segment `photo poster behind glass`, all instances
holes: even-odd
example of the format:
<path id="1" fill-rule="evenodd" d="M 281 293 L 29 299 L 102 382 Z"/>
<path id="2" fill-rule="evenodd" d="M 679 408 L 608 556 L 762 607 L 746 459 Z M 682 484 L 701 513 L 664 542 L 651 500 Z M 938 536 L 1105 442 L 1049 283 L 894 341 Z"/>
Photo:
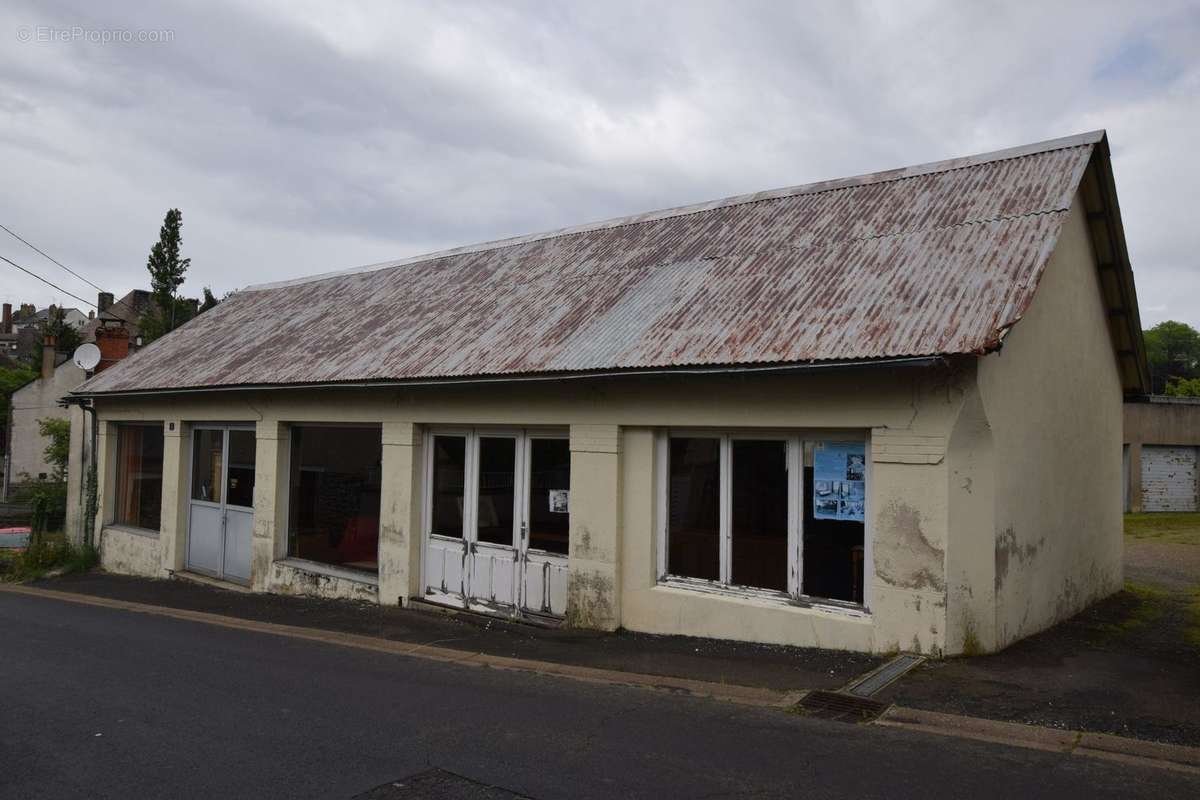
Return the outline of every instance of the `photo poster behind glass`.
<path id="1" fill-rule="evenodd" d="M 813 516 L 817 519 L 863 522 L 865 501 L 865 442 L 817 442 L 814 448 L 813 493 Z"/>

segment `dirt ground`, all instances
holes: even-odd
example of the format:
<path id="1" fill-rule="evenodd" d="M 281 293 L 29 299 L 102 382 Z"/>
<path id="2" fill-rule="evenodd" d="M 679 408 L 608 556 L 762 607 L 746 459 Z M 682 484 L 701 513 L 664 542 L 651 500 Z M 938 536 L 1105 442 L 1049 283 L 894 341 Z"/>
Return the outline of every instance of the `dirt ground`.
<path id="1" fill-rule="evenodd" d="M 1200 747 L 1200 513 L 1184 521 L 1194 527 L 1194 533 L 1180 533 L 1177 525 L 1159 532 L 1140 526 L 1137 518 L 1127 521 L 1126 554 L 1126 589 L 1052 629 L 1022 641 L 995 655 L 930 662 L 887 689 L 880 698 L 909 706 L 1056 727 L 1094 731 Z"/>

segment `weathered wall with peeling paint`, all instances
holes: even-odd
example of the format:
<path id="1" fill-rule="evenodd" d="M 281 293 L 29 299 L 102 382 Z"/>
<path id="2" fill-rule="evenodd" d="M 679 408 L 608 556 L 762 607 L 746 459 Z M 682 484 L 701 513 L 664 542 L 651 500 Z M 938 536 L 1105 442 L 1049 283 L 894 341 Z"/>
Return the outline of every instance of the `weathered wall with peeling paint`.
<path id="1" fill-rule="evenodd" d="M 100 564 L 106 570 L 117 573 L 155 578 L 164 577 L 161 566 L 159 537 L 139 532 L 133 532 L 110 526 L 104 530 L 99 542 Z"/>
<path id="2" fill-rule="evenodd" d="M 951 540 L 947 553 L 947 618 L 946 651 L 953 654 L 994 650 L 996 641 L 995 621 L 995 459 L 993 435 L 978 387 L 973 385 L 966 395 L 948 443 L 947 456 L 948 499 Z"/>
<path id="3" fill-rule="evenodd" d="M 995 647 L 1001 647 L 1073 615 L 1087 605 L 1119 589 L 1122 583 L 1122 394 L 1082 203 L 1077 201 L 1049 261 L 1038 292 L 1025 317 L 1014 327 L 1000 352 L 979 359 L 978 382 L 986 416 L 993 434 L 995 468 L 994 583 L 996 598 Z"/>
<path id="4" fill-rule="evenodd" d="M 100 401 L 100 413 L 107 433 L 118 420 L 159 420 L 176 425 L 174 438 L 169 432 L 164 485 L 175 485 L 178 514 L 163 510 L 162 575 L 182 568 L 186 544 L 186 444 L 191 422 L 256 422 L 258 443 L 251 587 L 260 590 L 363 598 L 361 590 L 344 586 L 345 578 L 324 582 L 278 566 L 286 555 L 287 501 L 287 425 L 292 422 L 374 422 L 383 424 L 385 490 L 381 501 L 380 587 L 363 591 L 385 603 L 396 603 L 419 592 L 423 468 L 418 425 L 554 426 L 571 430 L 572 508 L 570 622 L 606 629 L 621 625 L 631 629 L 859 649 L 941 649 L 945 621 L 944 577 L 945 501 L 944 476 L 945 441 L 960 403 L 962 377 L 949 370 L 888 368 L 814 374 L 600 380 L 479 388 L 461 387 L 377 391 L 343 390 L 205 395 Z M 655 584 L 653 429 L 667 427 L 806 429 L 815 436 L 832 431 L 868 431 L 879 444 L 872 466 L 870 508 L 893 508 L 868 523 L 878 528 L 871 615 L 860 619 L 843 613 L 669 590 Z M 893 547 L 888 543 L 894 534 L 907 537 Z"/>
<path id="5" fill-rule="evenodd" d="M 326 568 L 308 568 L 295 561 L 276 561 L 271 566 L 267 579 L 267 591 L 277 594 L 310 596 L 331 599 L 341 599 L 375 603 L 379 602 L 379 590 L 377 584 L 348 576 L 334 574 Z"/>

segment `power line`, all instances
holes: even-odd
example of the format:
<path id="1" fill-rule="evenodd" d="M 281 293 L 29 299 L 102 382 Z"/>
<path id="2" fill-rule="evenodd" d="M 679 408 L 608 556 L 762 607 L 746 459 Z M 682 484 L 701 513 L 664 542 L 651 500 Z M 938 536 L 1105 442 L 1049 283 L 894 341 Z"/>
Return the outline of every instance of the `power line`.
<path id="1" fill-rule="evenodd" d="M 45 279 L 28 269 L 20 265 L 1 255 L 0 259 L 14 267 L 59 291 L 94 308 L 99 308 L 95 304 L 68 291 Z"/>
<path id="2" fill-rule="evenodd" d="M 0 228 L 35 251 L 40 254 L 66 271 L 101 292 L 105 290 L 92 282 L 52 257 L 5 226 L 0 223 Z"/>

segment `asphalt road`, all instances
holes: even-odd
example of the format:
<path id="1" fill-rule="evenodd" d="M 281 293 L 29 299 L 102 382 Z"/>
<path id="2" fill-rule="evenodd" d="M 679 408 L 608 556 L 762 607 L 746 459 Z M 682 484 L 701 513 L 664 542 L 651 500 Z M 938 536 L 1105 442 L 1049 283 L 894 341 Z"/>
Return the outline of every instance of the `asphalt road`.
<path id="1" fill-rule="evenodd" d="M 597 686 L 561 679 L 424 661 L 141 614 L 0 593 L 0 798 L 349 798 L 378 785 L 435 767 L 539 799 L 607 797 L 872 797 L 1071 798 L 1197 796 L 1200 780 L 1178 773 L 976 742 L 831 722 L 636 689 Z"/>

